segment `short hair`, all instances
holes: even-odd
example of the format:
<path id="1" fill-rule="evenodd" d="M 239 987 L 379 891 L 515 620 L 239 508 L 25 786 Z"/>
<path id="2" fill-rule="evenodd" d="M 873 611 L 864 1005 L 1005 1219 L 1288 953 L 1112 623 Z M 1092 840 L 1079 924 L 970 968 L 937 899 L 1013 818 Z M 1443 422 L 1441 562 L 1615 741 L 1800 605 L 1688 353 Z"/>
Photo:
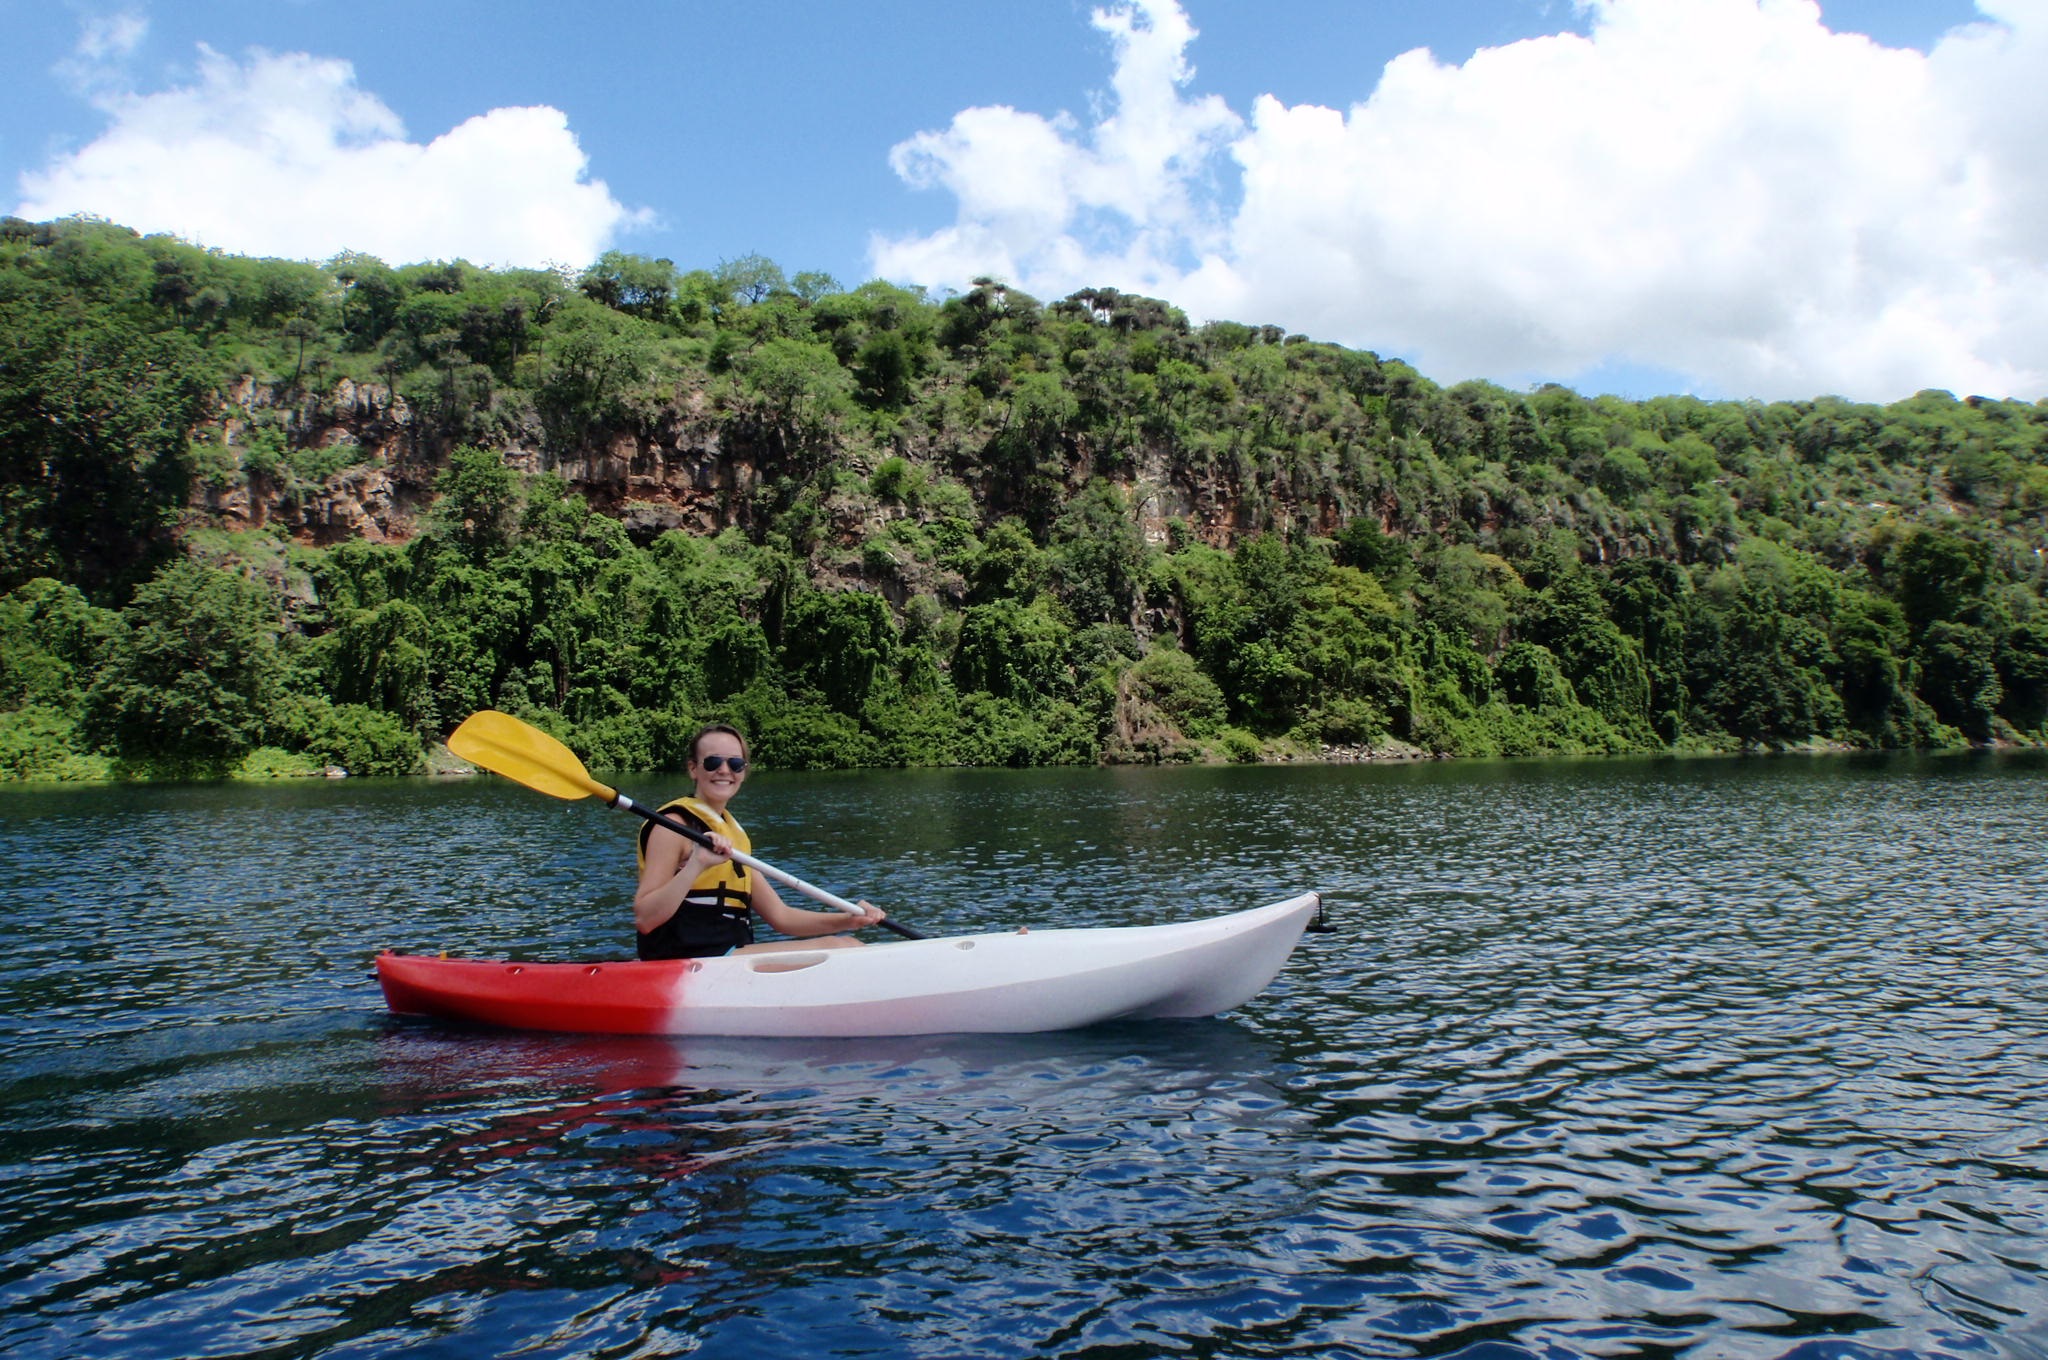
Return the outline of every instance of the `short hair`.
<path id="1" fill-rule="evenodd" d="M 750 757 L 750 748 L 744 735 L 734 726 L 724 723 L 712 723 L 706 725 L 698 731 L 689 744 L 688 763 L 694 765 L 699 761 L 701 741 L 706 737 L 715 734 L 727 734 L 738 740 L 742 748 L 742 755 Z"/>

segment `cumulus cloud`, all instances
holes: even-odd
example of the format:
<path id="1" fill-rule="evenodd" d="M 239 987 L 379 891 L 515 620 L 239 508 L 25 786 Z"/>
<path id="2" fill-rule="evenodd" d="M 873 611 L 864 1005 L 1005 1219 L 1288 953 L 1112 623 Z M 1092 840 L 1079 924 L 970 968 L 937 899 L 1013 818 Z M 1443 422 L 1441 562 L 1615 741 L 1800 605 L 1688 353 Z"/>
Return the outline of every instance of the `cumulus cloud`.
<path id="1" fill-rule="evenodd" d="M 77 92 L 90 96 L 112 87 L 121 79 L 125 63 L 139 48 L 147 36 L 149 25 L 146 17 L 132 10 L 114 13 L 90 15 L 83 21 L 79 40 L 71 56 L 58 63 L 56 73 Z"/>
<path id="2" fill-rule="evenodd" d="M 1388 63 L 1368 96 L 1343 111 L 1260 97 L 1243 120 L 1212 97 L 1191 96 L 1184 53 L 1195 32 L 1174 0 L 1135 0 L 1096 14 L 1116 49 L 1115 111 L 1094 125 L 981 108 L 895 148 L 899 174 L 955 193 L 958 220 L 937 234 L 876 242 L 877 269 L 891 276 L 951 287 L 992 272 L 1048 297 L 1099 283 L 1166 296 L 1201 317 L 1265 322 L 1409 357 L 1439 381 L 1484 377 L 1519 385 L 1621 364 L 1676 371 L 1698 389 L 1723 395 L 1897 397 L 1930 385 L 1990 395 L 2041 396 L 2048 379 L 2048 164 L 2038 156 L 2048 125 L 2048 0 L 1979 0 L 1983 21 L 1951 32 L 1925 54 L 1830 30 L 1812 0 L 1583 0 L 1589 29 L 1483 50 L 1456 66 L 1417 49 Z M 1146 135 L 1113 135 L 1128 119 Z"/>
<path id="3" fill-rule="evenodd" d="M 22 179 L 18 215 L 34 219 L 92 213 L 147 232 L 165 232 L 236 253 L 322 259 L 352 249 L 399 262 L 462 257 L 483 264 L 587 263 L 606 248 L 618 232 L 646 217 L 617 203 L 603 182 L 588 178 L 588 161 L 562 112 L 548 107 L 492 109 L 425 143 L 409 140 L 399 117 L 379 99 L 357 87 L 350 63 L 298 53 L 251 52 L 240 62 L 201 46 L 195 82 L 155 93 L 103 93 L 94 98 L 110 125 L 97 139 Z M 81 45 L 79 60 L 103 58 L 140 35 L 114 32 Z"/>
<path id="4" fill-rule="evenodd" d="M 1087 129 L 1066 114 L 1048 117 L 1000 106 L 963 110 L 944 131 L 922 133 L 893 148 L 890 162 L 900 176 L 917 187 L 942 187 L 958 199 L 956 224 L 929 236 L 875 242 L 877 271 L 887 276 L 951 282 L 990 272 L 1018 281 L 1047 277 L 1076 280 L 1071 287 L 1118 278 L 1172 278 L 1197 249 L 1220 245 L 1224 225 L 1209 175 L 1244 123 L 1218 96 L 1187 98 L 1181 90 L 1193 77 L 1184 54 L 1196 31 L 1172 0 L 1142 0 L 1094 12 L 1094 27 L 1108 35 L 1115 53 L 1114 108 Z"/>

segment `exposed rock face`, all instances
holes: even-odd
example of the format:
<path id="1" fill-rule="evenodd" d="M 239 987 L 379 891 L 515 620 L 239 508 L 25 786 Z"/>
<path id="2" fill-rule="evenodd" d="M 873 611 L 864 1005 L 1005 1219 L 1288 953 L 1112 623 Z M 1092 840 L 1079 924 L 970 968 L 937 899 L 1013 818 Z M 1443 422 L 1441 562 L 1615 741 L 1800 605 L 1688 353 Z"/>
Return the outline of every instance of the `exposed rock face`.
<path id="1" fill-rule="evenodd" d="M 461 441 L 424 418 L 389 387 L 343 380 L 323 396 L 295 396 L 245 378 L 226 388 L 215 416 L 194 442 L 216 444 L 228 453 L 232 474 L 196 479 L 189 508 L 201 519 L 235 528 L 280 527 L 302 542 L 325 545 L 353 538 L 403 542 L 415 536 L 448 454 Z M 558 474 L 642 543 L 671 528 L 707 535 L 748 518 L 763 456 L 781 456 L 779 436 L 741 427 L 737 453 L 730 428 L 705 415 L 699 402 L 683 402 L 665 413 L 652 429 L 618 429 L 561 458 L 544 453 L 544 434 L 530 412 L 493 410 L 494 437 L 474 441 L 499 447 L 508 464 L 525 472 Z M 280 432 L 290 452 L 281 458 L 263 451 L 265 432 Z M 297 470 L 308 465 L 325 470 L 310 477 Z"/>
<path id="2" fill-rule="evenodd" d="M 232 453 L 242 475 L 223 480 L 195 480 L 191 509 L 235 529 L 280 526 L 302 541 L 327 544 L 354 538 L 401 542 L 415 535 L 417 514 L 430 497 L 440 458 L 422 446 L 420 427 L 406 401 L 385 387 L 343 380 L 327 395 L 284 403 L 277 389 L 243 378 L 227 388 L 211 426 L 214 441 Z M 344 465 L 316 480 L 299 477 L 288 458 L 251 464 L 259 430 L 283 430 L 292 449 L 327 453 L 322 462 L 342 461 Z"/>
<path id="3" fill-rule="evenodd" d="M 190 508 L 200 519 L 237 528 L 279 527 L 304 543 L 326 545 L 354 538 L 399 543 L 415 536 L 449 452 L 464 440 L 437 425 L 385 385 L 342 380 L 323 395 L 311 395 L 242 378 L 225 390 L 215 417 L 196 439 L 224 449 L 233 471 L 196 480 Z M 567 453 L 550 452 L 548 435 L 530 408 L 495 407 L 478 419 L 492 431 L 470 441 L 498 448 L 509 464 L 527 473 L 556 473 L 643 544 L 673 528 L 704 535 L 753 521 L 761 488 L 806 461 L 777 425 L 710 411 L 703 393 L 686 392 L 651 420 L 586 439 Z M 1130 496 L 1146 539 L 1164 544 L 1177 532 L 1221 548 L 1269 524 L 1334 534 L 1351 514 L 1387 508 L 1345 505 L 1327 481 L 1304 500 L 1283 475 L 1220 463 L 1192 468 L 1162 445 L 1141 448 L 1109 474 Z M 985 505 L 1003 506 L 1004 490 L 971 449 L 908 451 L 963 478 Z M 831 505 L 832 539 L 847 549 L 881 529 L 890 509 Z M 1067 490 L 1077 490 L 1099 471 L 1086 440 L 1072 440 L 1063 457 Z"/>

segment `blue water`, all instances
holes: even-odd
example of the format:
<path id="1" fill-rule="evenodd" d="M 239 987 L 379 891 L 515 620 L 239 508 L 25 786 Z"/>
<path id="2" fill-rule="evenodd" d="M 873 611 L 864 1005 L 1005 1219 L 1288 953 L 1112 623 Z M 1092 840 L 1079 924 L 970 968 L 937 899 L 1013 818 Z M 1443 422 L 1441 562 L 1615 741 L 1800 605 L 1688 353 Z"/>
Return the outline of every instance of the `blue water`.
<path id="1" fill-rule="evenodd" d="M 1427 1356 L 2048 1356 L 2048 761 L 2022 756 L 1435 764 L 1418 766 L 760 776 L 737 806 L 764 857 L 933 933 L 1014 925 L 1140 924 L 1324 891 L 1340 933 L 1309 937 L 1273 988 L 1233 1016 L 1041 1036 L 799 1041 L 670 1041 L 461 1032 L 384 1015 L 369 964 L 379 947 L 545 959 L 626 954 L 632 821 L 491 781 L 1 792 L 0 1351 L 10 1356 Z"/>

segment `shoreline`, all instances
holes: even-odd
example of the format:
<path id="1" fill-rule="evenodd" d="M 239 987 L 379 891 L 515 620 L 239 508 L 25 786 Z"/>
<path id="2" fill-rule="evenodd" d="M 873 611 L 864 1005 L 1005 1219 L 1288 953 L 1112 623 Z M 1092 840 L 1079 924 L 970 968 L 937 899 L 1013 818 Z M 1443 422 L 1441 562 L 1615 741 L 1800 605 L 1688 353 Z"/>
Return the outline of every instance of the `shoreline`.
<path id="1" fill-rule="evenodd" d="M 1021 767 L 1031 769 L 1130 768 L 1389 765 L 1458 761 L 1523 761 L 1652 758 L 1696 759 L 1846 756 L 1853 755 L 1965 755 L 2048 750 L 2048 744 L 2010 740 L 1937 747 L 1876 748 L 1818 739 L 1778 746 L 1708 747 L 1692 746 L 1621 752 L 1551 752 L 1505 755 L 1466 755 L 1431 751 L 1399 741 L 1375 744 L 1331 744 L 1270 753 L 1253 760 L 1207 759 L 1184 761 L 1097 761 L 1089 765 Z M 489 773 L 459 759 L 438 742 L 425 757 L 426 769 L 414 774 L 357 776 L 336 765 L 291 772 L 232 774 L 216 777 L 162 776 L 103 777 L 68 779 L 0 779 L 0 790 L 78 788 L 136 785 L 296 784 L 317 780 L 375 779 L 412 781 L 463 780 Z M 861 766 L 848 769 L 1011 769 L 1020 767 L 928 765 L 924 766 Z M 609 773 L 636 775 L 673 774 L 665 770 L 618 770 Z M 781 771 L 785 773 L 846 773 L 837 769 Z"/>

